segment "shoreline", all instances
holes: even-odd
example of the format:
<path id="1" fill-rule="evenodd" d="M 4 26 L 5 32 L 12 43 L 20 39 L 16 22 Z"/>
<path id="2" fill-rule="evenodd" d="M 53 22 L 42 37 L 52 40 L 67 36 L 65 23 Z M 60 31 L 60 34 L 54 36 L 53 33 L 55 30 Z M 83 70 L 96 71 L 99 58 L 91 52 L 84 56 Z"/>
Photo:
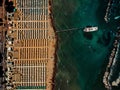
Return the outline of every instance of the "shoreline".
<path id="1" fill-rule="evenodd" d="M 54 59 L 55 57 L 54 61 L 55 59 L 54 64 L 53 72 L 52 83 L 52 89 L 50 90 L 54 90 L 55 88 L 55 79 L 57 66 L 57 53 L 56 55 L 58 48 L 58 37 L 56 36 L 58 36 L 56 32 L 56 30 L 54 24 L 53 13 L 53 9 L 52 11 L 53 6 L 52 3 L 53 5 L 53 0 L 49 0 L 49 4 L 50 8 L 49 9 L 50 13 L 50 17 L 51 25 L 54 31 L 55 37 L 55 48 Z"/>

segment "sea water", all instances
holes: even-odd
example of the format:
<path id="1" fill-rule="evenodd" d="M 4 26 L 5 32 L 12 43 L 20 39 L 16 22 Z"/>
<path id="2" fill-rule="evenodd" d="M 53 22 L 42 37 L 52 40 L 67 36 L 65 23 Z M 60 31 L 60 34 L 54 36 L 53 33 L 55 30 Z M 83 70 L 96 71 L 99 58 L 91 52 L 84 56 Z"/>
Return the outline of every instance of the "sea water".
<path id="1" fill-rule="evenodd" d="M 116 30 L 117 25 L 118 25 L 116 21 L 114 21 L 110 23 L 106 23 L 104 19 L 105 14 L 108 2 L 108 0 L 53 0 L 53 5 L 52 9 L 53 9 L 54 24 L 57 32 L 58 40 L 57 61 L 56 73 L 55 78 L 55 90 L 106 90 L 102 82 L 103 77 L 105 69 L 109 59 L 108 60 L 112 47 L 112 46 L 114 39 L 114 33 Z M 98 26 L 99 30 L 95 32 L 93 32 L 87 33 L 83 32 L 83 28 L 89 25 L 94 26 Z M 70 31 L 68 30 L 74 28 L 82 28 L 78 30 L 74 29 Z"/>

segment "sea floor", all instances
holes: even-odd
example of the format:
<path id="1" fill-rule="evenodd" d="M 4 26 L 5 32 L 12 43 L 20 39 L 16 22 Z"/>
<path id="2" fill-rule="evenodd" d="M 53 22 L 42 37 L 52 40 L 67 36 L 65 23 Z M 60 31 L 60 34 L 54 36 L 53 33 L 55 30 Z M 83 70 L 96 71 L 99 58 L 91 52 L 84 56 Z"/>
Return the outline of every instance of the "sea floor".
<path id="1" fill-rule="evenodd" d="M 114 33 L 116 30 L 117 25 L 118 25 L 116 21 L 108 23 L 107 24 L 104 20 L 104 16 L 106 11 L 107 3 L 109 3 L 105 0 L 57 0 L 53 0 L 53 10 L 54 22 L 56 30 L 61 32 L 57 32 L 58 38 L 58 48 L 57 55 L 58 59 L 57 66 L 57 70 L 55 80 L 55 90 L 106 90 L 102 82 L 103 75 L 107 64 L 108 62 L 108 58 L 112 48 L 112 44 L 114 40 Z M 88 25 L 96 26 L 100 29 L 96 32 L 87 33 L 83 32 L 83 28 Z M 70 29 L 72 28 L 82 28 L 82 29 L 70 31 L 61 31 L 65 29 Z"/>

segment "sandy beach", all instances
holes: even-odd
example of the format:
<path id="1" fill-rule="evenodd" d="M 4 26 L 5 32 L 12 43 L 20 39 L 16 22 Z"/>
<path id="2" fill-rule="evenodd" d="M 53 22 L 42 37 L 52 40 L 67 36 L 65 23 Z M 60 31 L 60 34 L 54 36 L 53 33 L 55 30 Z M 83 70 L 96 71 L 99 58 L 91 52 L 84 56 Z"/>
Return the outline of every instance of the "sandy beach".
<path id="1" fill-rule="evenodd" d="M 48 67 L 48 72 L 47 76 L 48 76 L 47 80 L 47 84 L 48 88 L 47 86 L 46 90 L 53 90 L 54 86 L 54 76 L 55 72 L 56 60 L 57 59 L 56 56 L 57 42 L 57 38 L 55 33 L 55 29 L 53 25 L 52 16 L 50 16 L 49 21 L 49 30 L 51 30 L 49 33 L 49 35 L 51 35 L 50 39 L 51 38 L 50 44 L 52 45 L 50 45 L 51 47 L 49 51 L 49 54 L 51 58 L 52 59 L 48 61 L 48 66 L 47 69 Z M 49 0 L 49 11 L 51 14 L 52 10 L 51 12 L 51 7 L 50 3 L 52 3 L 52 0 Z"/>
<path id="2" fill-rule="evenodd" d="M 12 77 L 12 80 L 11 80 L 14 87 L 15 88 L 22 89 L 39 90 L 43 89 L 46 90 L 52 90 L 54 85 L 54 80 L 55 68 L 56 60 L 55 56 L 56 48 L 56 35 L 53 26 L 51 15 L 51 1 L 44 1 L 38 2 L 38 0 L 35 0 L 34 2 L 31 0 L 27 1 L 21 0 L 14 0 L 14 3 L 16 10 L 14 13 L 14 18 L 12 19 L 13 25 L 13 27 L 10 27 L 7 33 L 7 36 L 11 37 L 9 38 L 14 38 L 13 44 L 12 45 L 10 41 L 5 42 L 7 43 L 7 47 L 6 45 L 8 51 L 7 53 L 8 61 L 13 62 L 14 62 L 14 68 L 13 72 L 14 74 L 8 76 Z M 8 55 L 12 55 L 12 60 L 11 57 L 11 56 Z"/>

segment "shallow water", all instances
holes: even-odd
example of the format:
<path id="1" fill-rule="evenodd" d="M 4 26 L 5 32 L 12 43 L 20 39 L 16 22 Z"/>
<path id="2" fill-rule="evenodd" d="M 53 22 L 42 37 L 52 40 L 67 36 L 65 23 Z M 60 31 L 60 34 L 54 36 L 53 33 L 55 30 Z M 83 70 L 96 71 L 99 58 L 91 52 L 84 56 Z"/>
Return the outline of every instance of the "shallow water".
<path id="1" fill-rule="evenodd" d="M 57 33 L 59 41 L 57 42 L 59 43 L 57 55 L 58 56 L 57 71 L 55 79 L 55 90 L 106 90 L 102 82 L 103 72 L 105 69 L 106 65 L 108 61 L 108 57 L 111 51 L 112 45 L 114 39 L 114 35 L 110 32 L 116 30 L 117 24 L 116 22 L 106 23 L 104 22 L 105 9 L 108 3 L 100 0 L 53 0 L 53 9 L 54 21 L 56 29 L 57 30 L 61 31 L 61 32 Z M 79 28 L 81 27 L 83 28 L 88 25 L 99 26 L 99 30 L 97 32 L 87 33 L 83 32 L 82 29 L 70 31 L 62 32 L 65 29 L 75 28 Z"/>

